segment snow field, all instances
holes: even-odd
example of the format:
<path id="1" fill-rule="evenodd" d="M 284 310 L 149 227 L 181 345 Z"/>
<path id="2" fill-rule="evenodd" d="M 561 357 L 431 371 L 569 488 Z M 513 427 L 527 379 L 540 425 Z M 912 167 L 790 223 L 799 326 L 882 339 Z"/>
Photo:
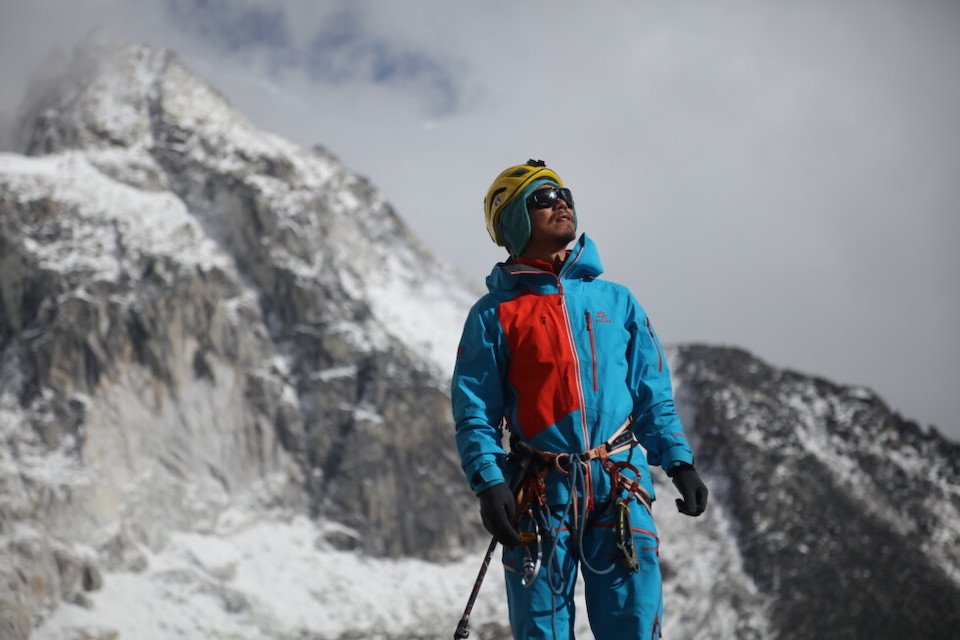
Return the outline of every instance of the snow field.
<path id="1" fill-rule="evenodd" d="M 370 638 L 439 637 L 452 636 L 479 568 L 483 550 L 477 550 L 449 563 L 368 558 L 331 548 L 323 539 L 324 525 L 300 515 L 278 520 L 251 517 L 241 526 L 231 526 L 205 534 L 180 532 L 172 534 L 162 550 L 147 553 L 149 567 L 141 573 L 105 573 L 103 589 L 89 594 L 89 607 L 65 603 L 35 630 L 35 639 L 54 640 L 115 634 L 118 639 L 212 638 L 336 638 L 345 636 Z M 492 562 L 471 619 L 473 627 L 491 621 L 507 622 L 502 573 L 497 561 Z"/>

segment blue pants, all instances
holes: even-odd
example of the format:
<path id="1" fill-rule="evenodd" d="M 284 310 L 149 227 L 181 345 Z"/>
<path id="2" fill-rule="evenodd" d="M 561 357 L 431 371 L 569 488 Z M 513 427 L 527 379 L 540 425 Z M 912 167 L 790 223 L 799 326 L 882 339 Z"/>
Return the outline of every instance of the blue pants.
<path id="1" fill-rule="evenodd" d="M 592 632 L 597 640 L 654 640 L 660 637 L 662 618 L 662 594 L 656 529 L 649 511 L 635 501 L 630 502 L 630 523 L 640 570 L 630 574 L 620 560 L 622 556 L 617 547 L 617 508 L 605 509 L 603 505 L 588 514 L 580 552 L 577 532 L 569 516 L 557 536 L 555 557 L 548 563 L 553 545 L 549 540 L 543 547 L 543 566 L 529 589 L 521 585 L 521 570 L 525 555 L 536 556 L 535 546 L 504 549 L 503 558 L 506 574 L 506 586 L 511 627 L 515 640 L 548 639 L 565 640 L 574 638 L 575 614 L 573 596 L 578 574 L 583 574 L 587 614 Z M 552 510 L 551 528 L 556 531 L 560 508 Z M 594 573 L 605 571 L 613 565 L 613 570 L 606 574 Z"/>

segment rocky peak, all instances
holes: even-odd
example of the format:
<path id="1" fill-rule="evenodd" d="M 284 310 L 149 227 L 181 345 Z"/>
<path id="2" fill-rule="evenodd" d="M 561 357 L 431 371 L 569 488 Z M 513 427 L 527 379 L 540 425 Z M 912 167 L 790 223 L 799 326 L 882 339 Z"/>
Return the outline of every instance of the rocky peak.
<path id="1" fill-rule="evenodd" d="M 0 475 L 12 499 L 0 503 L 0 539 L 6 542 L 4 573 L 17 586 L 0 610 L 39 611 L 83 589 L 82 571 L 60 572 L 53 552 L 79 557 L 76 548 L 113 549 L 108 557 L 125 558 L 138 544 L 159 545 L 169 528 L 198 528 L 243 495 L 325 516 L 356 532 L 349 545 L 374 553 L 438 556 L 478 535 L 464 520 L 470 499 L 455 457 L 435 446 L 450 441 L 449 401 L 445 392 L 461 321 L 473 297 L 456 273 L 419 244 L 375 187 L 321 150 L 307 150 L 256 129 L 167 50 L 97 41 L 82 46 L 63 76 L 34 90 L 22 124 L 25 155 L 0 154 Z M 31 544 L 10 542 L 12 530 L 35 532 Z M 441 482 L 423 482 L 425 468 Z"/>
<path id="2" fill-rule="evenodd" d="M 679 383 L 678 392 L 697 451 L 698 465 L 711 479 L 711 497 L 730 517 L 744 569 L 770 604 L 770 626 L 777 638 L 839 637 L 868 638 L 912 637 L 951 638 L 960 622 L 960 540 L 960 446 L 893 413 L 875 393 L 862 387 L 837 385 L 821 378 L 772 367 L 742 350 L 689 344 L 678 349 L 674 372 Z"/>

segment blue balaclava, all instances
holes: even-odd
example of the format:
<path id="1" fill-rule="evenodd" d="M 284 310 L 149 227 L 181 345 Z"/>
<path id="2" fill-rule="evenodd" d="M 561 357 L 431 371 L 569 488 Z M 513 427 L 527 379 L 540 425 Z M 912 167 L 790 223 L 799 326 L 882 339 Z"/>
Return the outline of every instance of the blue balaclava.
<path id="1" fill-rule="evenodd" d="M 556 187 L 560 186 L 555 181 L 544 178 L 535 180 L 525 187 L 521 193 L 516 197 L 504 208 L 500 221 L 500 232 L 504 241 L 504 244 L 511 256 L 515 257 L 521 255 L 529 242 L 531 231 L 529 212 L 526 205 L 526 201 L 530 194 L 534 191 L 545 185 Z M 571 207 L 573 211 L 573 221 L 576 229 L 577 219 L 575 210 Z"/>

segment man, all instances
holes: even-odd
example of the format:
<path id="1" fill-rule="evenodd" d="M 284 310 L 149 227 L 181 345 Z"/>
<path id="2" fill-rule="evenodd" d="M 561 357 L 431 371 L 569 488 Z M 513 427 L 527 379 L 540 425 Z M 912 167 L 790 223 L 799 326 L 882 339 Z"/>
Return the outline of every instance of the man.
<path id="1" fill-rule="evenodd" d="M 659 541 L 650 508 L 655 495 L 648 464 L 665 468 L 679 491 L 678 509 L 688 515 L 699 516 L 706 508 L 707 491 L 693 467 L 693 456 L 675 409 L 667 364 L 650 320 L 627 288 L 599 279 L 602 269 L 594 243 L 582 234 L 572 250 L 566 249 L 576 238 L 578 218 L 570 190 L 543 161 L 533 160 L 504 170 L 492 183 L 483 204 L 490 238 L 508 250 L 510 259 L 495 266 L 487 281 L 489 292 L 469 310 L 451 385 L 458 451 L 469 483 L 479 497 L 483 524 L 503 545 L 511 629 L 515 638 L 573 638 L 574 623 L 573 592 L 579 569 L 583 572 L 587 611 L 593 633 L 598 639 L 658 638 L 662 619 L 661 579 L 658 558 Z M 501 445 L 501 422 L 507 426 L 515 454 L 508 457 Z M 518 498 L 509 485 L 519 485 Z"/>

